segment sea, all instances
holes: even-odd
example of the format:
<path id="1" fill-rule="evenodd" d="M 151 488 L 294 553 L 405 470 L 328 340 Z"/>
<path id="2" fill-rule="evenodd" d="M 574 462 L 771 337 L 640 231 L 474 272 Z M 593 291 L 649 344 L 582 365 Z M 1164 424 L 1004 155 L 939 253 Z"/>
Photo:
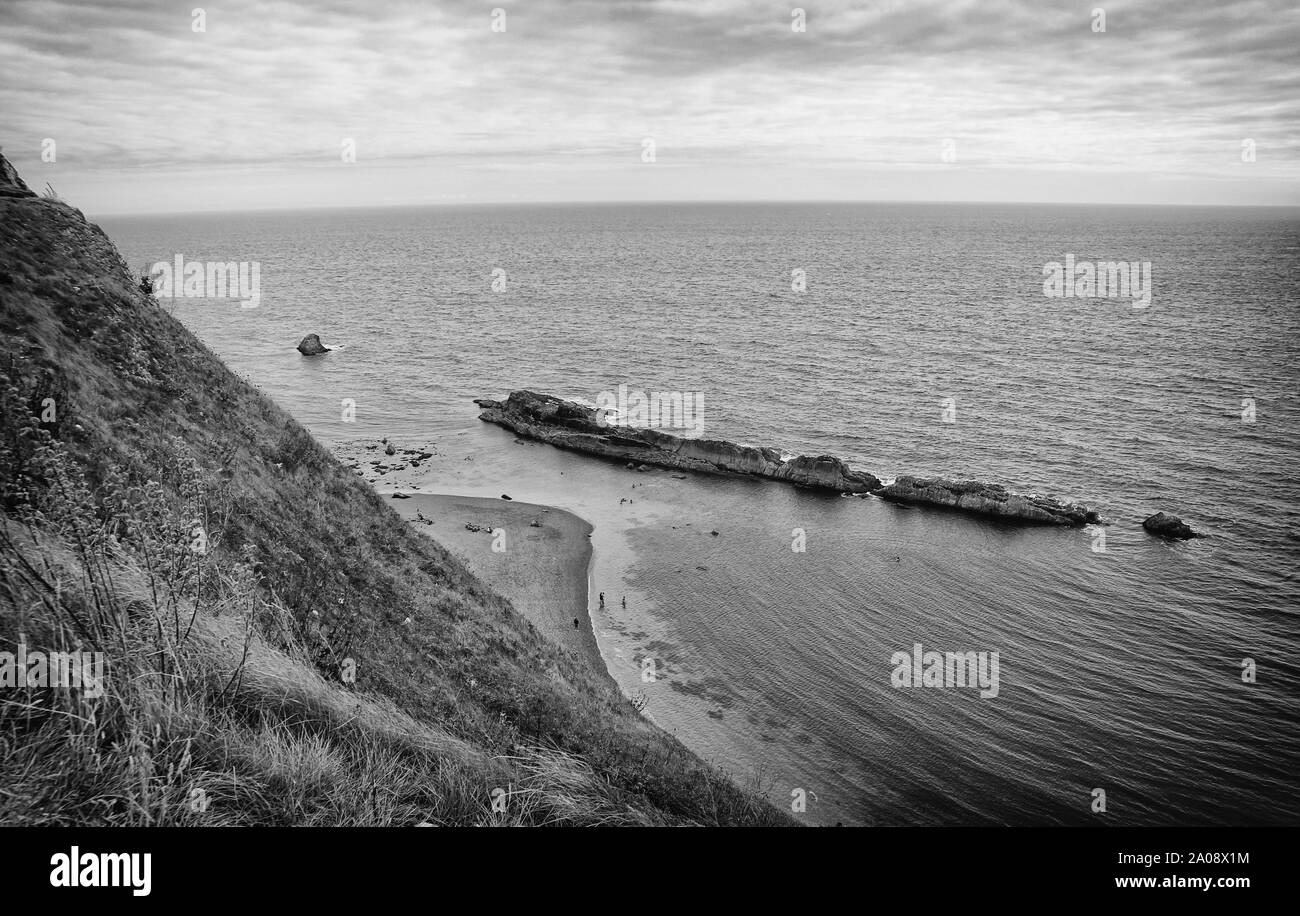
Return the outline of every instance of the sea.
<path id="1" fill-rule="evenodd" d="M 657 204 L 448 206 L 105 218 L 101 223 L 137 274 L 159 261 L 257 262 L 261 289 L 256 308 L 222 297 L 161 300 L 222 359 L 332 446 L 382 438 L 437 454 L 401 484 L 421 492 L 500 496 L 564 507 L 594 524 L 591 615 L 603 658 L 623 691 L 695 752 L 811 825 L 1251 825 L 1300 823 L 1300 209 L 895 203 Z M 702 435 L 801 454 L 837 456 L 886 480 L 905 473 L 976 479 L 1095 506 L 1104 523 L 1079 530 L 1031 527 L 752 480 L 643 471 L 529 442 L 479 420 L 475 400 L 524 388 L 592 402 L 619 389 L 702 397 Z M 1053 294 L 1051 265 L 1124 261 L 1150 271 L 1150 297 Z M 932 651 L 996 661 L 996 690 L 957 677 L 912 678 Z M 1158 510 L 1177 515 L 1209 537 L 1171 543 L 1145 533 L 1140 522 Z M 336 350 L 309 360 L 294 348 L 310 332 Z"/>

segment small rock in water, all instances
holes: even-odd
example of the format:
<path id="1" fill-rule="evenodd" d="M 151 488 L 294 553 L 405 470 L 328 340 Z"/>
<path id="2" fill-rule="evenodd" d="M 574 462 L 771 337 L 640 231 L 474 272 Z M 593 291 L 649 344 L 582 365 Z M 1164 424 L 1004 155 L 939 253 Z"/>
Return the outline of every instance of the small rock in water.
<path id="1" fill-rule="evenodd" d="M 1144 529 L 1151 533 L 1168 538 L 1181 539 L 1204 538 L 1204 534 L 1196 531 L 1186 524 L 1178 517 L 1159 512 L 1144 520 L 1143 525 Z"/>
<path id="2" fill-rule="evenodd" d="M 322 344 L 318 335 L 313 333 L 307 335 L 301 340 L 296 349 L 305 356 L 317 355 L 329 352 L 331 348 L 326 347 Z"/>

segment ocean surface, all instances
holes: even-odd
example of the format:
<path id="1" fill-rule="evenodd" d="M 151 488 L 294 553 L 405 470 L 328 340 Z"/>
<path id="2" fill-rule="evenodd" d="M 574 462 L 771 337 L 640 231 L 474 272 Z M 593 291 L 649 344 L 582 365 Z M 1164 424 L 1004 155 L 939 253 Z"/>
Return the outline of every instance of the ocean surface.
<path id="1" fill-rule="evenodd" d="M 666 205 L 413 208 L 119 218 L 101 221 L 134 270 L 173 259 L 260 262 L 261 305 L 185 297 L 164 303 L 235 370 L 263 388 L 328 444 L 378 436 L 438 452 L 414 480 L 422 491 L 512 496 L 570 508 L 596 525 L 593 588 L 608 596 L 592 613 L 603 654 L 625 693 L 647 697 L 647 714 L 720 767 L 818 824 L 1261 824 L 1300 823 L 1300 210 L 1273 209 L 897 204 Z M 1080 531 L 1030 528 L 751 481 L 644 473 L 528 442 L 479 421 L 473 399 L 525 388 L 590 400 L 625 383 L 632 390 L 703 392 L 705 435 L 811 454 L 833 453 L 885 479 L 904 473 L 973 477 L 1097 506 L 1108 524 Z M 1151 262 L 1152 300 L 1044 296 L 1044 264 L 1076 260 Z M 998 652 L 998 695 L 960 686 L 894 687 L 894 652 Z M 1158 510 L 1179 515 L 1210 538 L 1169 544 L 1143 533 L 1141 519 Z M 311 331 L 339 350 L 308 361 L 293 349 Z M 355 401 L 355 420 L 344 422 L 342 400 Z"/>

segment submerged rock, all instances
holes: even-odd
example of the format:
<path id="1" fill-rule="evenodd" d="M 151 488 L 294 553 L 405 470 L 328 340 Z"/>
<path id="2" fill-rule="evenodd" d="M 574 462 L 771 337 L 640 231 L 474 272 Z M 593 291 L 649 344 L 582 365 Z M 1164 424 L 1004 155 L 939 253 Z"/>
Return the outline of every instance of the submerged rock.
<path id="1" fill-rule="evenodd" d="M 974 481 L 957 481 L 940 478 L 919 478 L 911 476 L 901 476 L 882 489 L 879 495 L 888 500 L 911 504 L 942 506 L 974 513 L 1039 524 L 1082 526 L 1100 521 L 1098 513 L 1084 506 L 1061 502 L 1051 498 L 1015 493 L 1002 486 Z"/>
<path id="2" fill-rule="evenodd" d="M 301 340 L 296 349 L 304 355 L 317 355 L 329 352 L 331 348 L 326 347 L 322 344 L 318 335 L 313 333 L 307 335 Z"/>
<path id="3" fill-rule="evenodd" d="M 1150 533 L 1167 538 L 1179 539 L 1203 538 L 1207 535 L 1196 531 L 1186 524 L 1178 517 L 1159 512 L 1143 520 L 1143 528 Z"/>
<path id="4" fill-rule="evenodd" d="M 503 401 L 478 399 L 474 402 L 484 409 L 479 419 L 502 426 L 521 436 L 546 442 L 555 446 L 624 462 L 629 469 L 654 466 L 712 474 L 763 477 L 802 486 L 852 493 L 865 493 L 880 489 L 880 481 L 869 473 L 851 470 L 840 459 L 829 456 L 802 456 L 786 460 L 775 449 L 740 445 L 729 441 L 687 438 L 652 428 L 603 425 L 597 421 L 597 408 L 530 391 L 514 391 Z"/>

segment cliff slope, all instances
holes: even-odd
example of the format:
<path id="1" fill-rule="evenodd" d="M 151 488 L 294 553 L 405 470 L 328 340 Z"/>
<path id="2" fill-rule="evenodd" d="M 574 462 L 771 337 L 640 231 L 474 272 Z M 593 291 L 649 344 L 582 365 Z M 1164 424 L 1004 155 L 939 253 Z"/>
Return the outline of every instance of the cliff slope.
<path id="1" fill-rule="evenodd" d="M 758 796 L 739 788 L 641 716 L 618 691 L 552 644 L 439 546 L 418 534 L 270 399 L 238 378 L 134 281 L 108 237 L 66 204 L 28 195 L 4 162 L 0 200 L 0 362 L 5 399 L 0 430 L 0 652 L 101 652 L 105 669 L 96 689 L 54 689 L 29 682 L 0 692 L 0 824 L 791 824 L 791 820 Z"/>

